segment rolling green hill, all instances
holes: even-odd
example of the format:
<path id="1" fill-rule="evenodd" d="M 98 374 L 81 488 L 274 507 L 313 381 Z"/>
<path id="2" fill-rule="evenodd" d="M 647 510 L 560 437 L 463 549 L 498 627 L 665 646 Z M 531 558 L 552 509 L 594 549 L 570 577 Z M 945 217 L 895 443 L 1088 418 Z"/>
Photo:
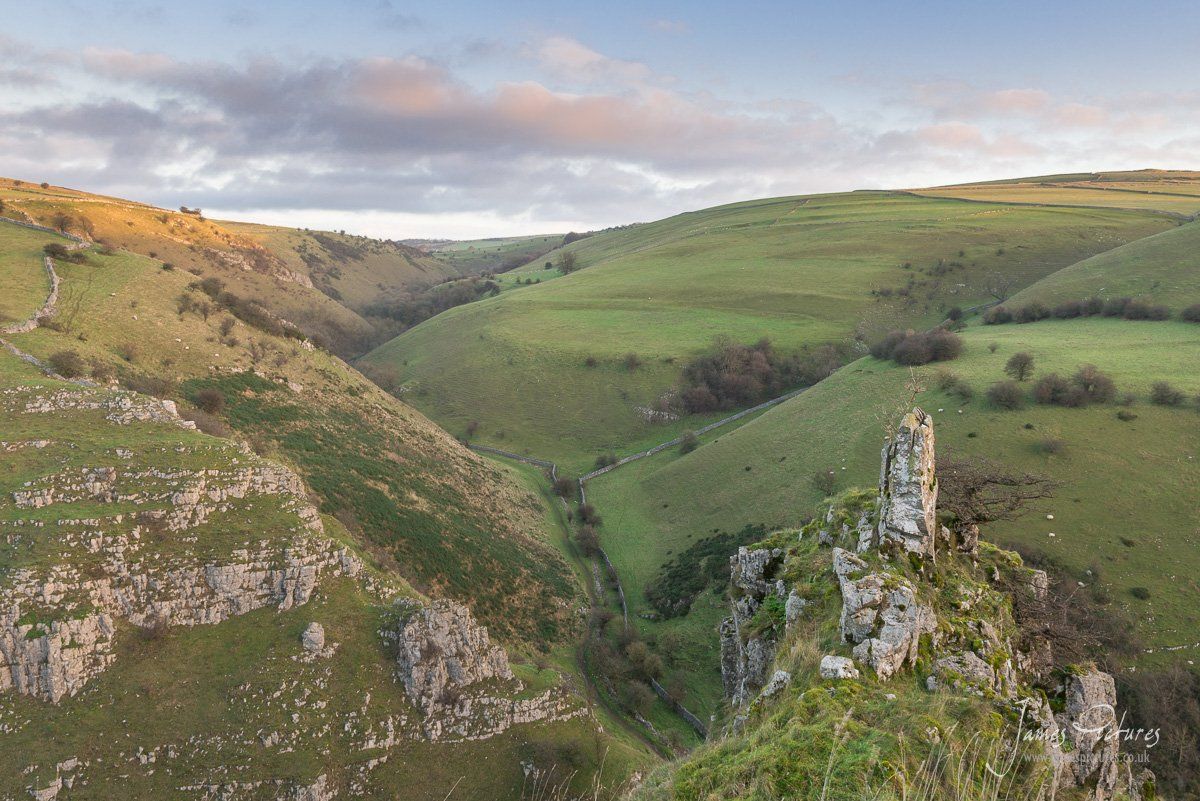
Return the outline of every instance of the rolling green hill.
<path id="1" fill-rule="evenodd" d="M 767 336 L 781 349 L 874 336 L 895 325 L 926 325 L 940 321 L 951 306 L 968 307 L 988 300 L 988 277 L 1001 272 L 1017 286 L 1026 286 L 1076 261 L 1177 225 L 1176 219 L 1153 211 L 1020 206 L 917 197 L 902 193 L 867 192 L 754 201 L 680 215 L 665 220 L 602 233 L 571 244 L 581 269 L 570 275 L 451 310 L 423 323 L 367 355 L 365 363 L 397 370 L 403 398 L 452 431 L 491 445 L 555 460 L 579 472 L 607 449 L 628 452 L 705 423 L 710 417 L 650 423 L 645 412 L 676 384 L 685 362 L 709 350 L 718 335 L 749 343 Z"/>
<path id="2" fill-rule="evenodd" d="M 1193 222 L 1128 244 L 1077 263 L 1057 272 L 1016 294 L 1005 304 L 1015 308 L 1032 301 L 1039 301 L 1051 307 L 1056 303 L 1095 297 L 1112 298 L 1133 297 L 1165 305 L 1174 313 L 1200 301 L 1200 223 Z"/>
<path id="3" fill-rule="evenodd" d="M 1153 209 L 1191 218 L 1200 212 L 1200 173 L 1188 171 L 1142 170 L 1140 171 L 1071 174 L 1007 180 L 914 190 L 917 195 L 932 197 L 952 197 L 976 201 L 1083 206 L 1109 208 Z"/>
<path id="4" fill-rule="evenodd" d="M 54 186 L 43 186 L 14 179 L 0 179 L 0 215 L 67 231 L 105 246 L 147 256 L 200 276 L 218 278 L 242 296 L 291 321 L 344 355 L 358 354 L 389 335 L 361 313 L 371 303 L 419 291 L 445 280 L 466 274 L 458 266 L 400 243 L 338 233 L 206 219 L 198 208 L 186 213 Z"/>
<path id="5" fill-rule="evenodd" d="M 1193 396 L 1200 390 L 1200 326 L 1183 323 L 1093 319 L 1004 326 L 971 326 L 964 334 L 966 354 L 954 362 L 914 370 L 922 388 L 915 401 L 939 416 L 938 447 L 964 455 L 983 456 L 1058 479 L 1063 485 L 1039 515 L 990 525 L 990 536 L 1002 544 L 1038 550 L 1059 559 L 1087 582 L 1098 581 L 1138 620 L 1140 632 L 1151 649 L 1188 643 L 1200 619 L 1189 599 L 1197 589 L 1191 574 L 1200 568 L 1200 555 L 1189 532 L 1200 530 L 1200 515 L 1192 501 L 1200 487 L 1200 410 L 1154 406 L 1147 401 L 1151 383 L 1166 378 Z M 795 527 L 824 493 L 813 485 L 814 473 L 833 470 L 837 487 L 870 486 L 877 478 L 882 425 L 907 398 L 910 369 L 867 357 L 853 363 L 811 389 L 733 431 L 715 434 L 689 455 L 671 450 L 589 481 L 588 496 L 603 518 L 602 541 L 625 583 L 633 613 L 648 636 L 666 645 L 663 654 L 689 680 L 695 705 L 714 705 L 719 692 L 714 624 L 726 613 L 723 598 L 703 593 L 687 617 L 661 622 L 641 619 L 651 608 L 644 595 L 664 565 L 704 538 L 720 532 L 736 534 L 747 524 Z M 1004 378 L 1003 364 L 1017 350 L 1034 353 L 1038 376 L 1053 371 L 1070 375 L 1080 364 L 1093 363 L 1113 377 L 1120 391 L 1136 395 L 1129 422 L 1117 418 L 1120 407 L 1109 404 L 1080 409 L 1033 405 L 1018 411 L 995 410 L 983 396 L 988 385 Z M 949 369 L 973 387 L 977 395 L 967 402 L 938 390 L 937 374 Z M 1153 588 L 1147 600 L 1129 594 L 1133 587 Z M 706 666 L 698 675 L 689 674 L 693 665 Z M 1146 655 L 1151 663 L 1168 656 Z"/>

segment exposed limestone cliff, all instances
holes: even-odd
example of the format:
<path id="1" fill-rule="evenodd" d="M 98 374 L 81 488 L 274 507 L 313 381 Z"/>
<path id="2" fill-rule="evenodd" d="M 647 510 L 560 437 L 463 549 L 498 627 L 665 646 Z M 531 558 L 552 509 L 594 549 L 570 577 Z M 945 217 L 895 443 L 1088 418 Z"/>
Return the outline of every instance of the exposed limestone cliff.
<path id="1" fill-rule="evenodd" d="M 491 642 L 486 627 L 479 625 L 466 607 L 449 600 L 440 600 L 414 611 L 394 632 L 385 632 L 396 644 L 399 675 L 411 700 L 423 712 L 425 733 L 430 740 L 449 741 L 484 739 L 504 731 L 514 725 L 544 720 L 563 720 L 587 713 L 586 709 L 560 688 L 553 688 L 533 697 L 520 697 L 524 689 L 521 682 L 515 678 L 504 650 Z"/>

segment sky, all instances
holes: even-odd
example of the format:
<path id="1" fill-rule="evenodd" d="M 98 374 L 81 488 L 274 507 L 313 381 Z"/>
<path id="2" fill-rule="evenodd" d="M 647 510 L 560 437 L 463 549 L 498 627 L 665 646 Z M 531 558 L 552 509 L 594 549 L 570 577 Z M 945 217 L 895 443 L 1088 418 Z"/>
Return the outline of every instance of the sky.
<path id="1" fill-rule="evenodd" d="M 805 2 L 401 2 L 381 0 L 334 2 L 0 2 L 0 174 L 171 206 L 201 207 L 210 216 L 347 231 L 385 238 L 464 238 L 599 229 L 750 198 L 859 189 L 902 188 L 1051 173 L 1147 168 L 1200 169 L 1200 4 L 1166 1 L 1153 4 L 1099 0 L 809 3 Z"/>

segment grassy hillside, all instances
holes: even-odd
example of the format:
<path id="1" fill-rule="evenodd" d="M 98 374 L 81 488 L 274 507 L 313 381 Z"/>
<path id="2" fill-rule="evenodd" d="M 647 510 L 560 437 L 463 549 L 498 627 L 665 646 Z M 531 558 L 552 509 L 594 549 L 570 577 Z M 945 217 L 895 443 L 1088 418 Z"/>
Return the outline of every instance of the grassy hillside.
<path id="1" fill-rule="evenodd" d="M 41 307 L 49 290 L 49 281 L 41 266 L 44 245 L 56 241 L 66 244 L 64 239 L 46 233 L 11 225 L 0 225 L 0 325 L 11 322 L 25 320 Z"/>
<path id="2" fill-rule="evenodd" d="M 294 797 L 324 774 L 330 790 L 370 798 L 444 799 L 455 785 L 464 797 L 518 797 L 526 783 L 522 761 L 548 769 L 557 760 L 556 782 L 576 770 L 576 790 L 582 790 L 603 763 L 603 782 L 616 785 L 647 758 L 628 737 L 601 735 L 590 717 L 519 727 L 483 742 L 431 743 L 420 730 L 421 715 L 396 679 L 396 653 L 379 633 L 397 625 L 396 599 L 419 598 L 381 561 L 364 552 L 372 582 L 322 574 L 313 598 L 283 612 L 268 606 L 210 625 L 159 627 L 117 619 L 112 664 L 88 681 L 80 692 L 56 702 L 0 691 L 0 795 L 23 798 L 65 779 L 79 799 L 134 798 L 186 797 L 205 784 L 239 795 L 260 781 L 273 790 L 267 797 Z M 208 519 L 180 530 L 153 524 L 153 515 L 174 508 L 176 492 L 193 476 L 206 476 L 211 488 L 232 472 L 268 465 L 230 440 L 183 429 L 170 421 L 125 420 L 96 405 L 123 397 L 135 408 L 155 408 L 153 399 L 55 380 L 4 352 L 0 360 L 5 445 L 0 451 L 0 522 L 7 534 L 0 548 L 0 596 L 4 615 L 14 586 L 42 575 L 58 575 L 58 588 L 43 599 L 21 599 L 22 623 L 34 623 L 28 637 L 36 637 L 54 621 L 41 606 L 83 577 L 92 580 L 107 575 L 110 560 L 127 565 L 132 573 L 237 564 L 249 553 L 275 559 L 331 538 L 335 547 L 362 545 L 335 517 L 325 516 L 323 535 L 307 529 L 295 509 L 305 499 L 252 492 L 224 498 Z M 64 489 L 52 504 L 35 510 L 13 504 L 17 492 L 57 485 L 99 465 L 116 467 L 116 497 L 79 498 Z M 519 658 L 513 665 L 527 698 L 557 685 L 572 694 L 571 676 Z M 331 651 L 320 659 L 305 658 L 300 635 L 313 620 L 321 624 Z M 90 613 L 66 592 L 67 619 Z"/>
<path id="3" fill-rule="evenodd" d="M 501 273 L 537 260 L 562 244 L 563 235 L 559 234 L 457 241 L 431 244 L 426 249 L 440 260 L 452 266 L 461 275 L 481 274 L 487 272 Z"/>
<path id="4" fill-rule="evenodd" d="M 1134 297 L 1165 305 L 1174 313 L 1200 301 L 1200 223 L 1193 222 L 1137 241 L 1085 260 L 1059 271 L 1018 293 L 1005 304 L 1015 308 L 1036 300 L 1052 307 L 1055 303 L 1094 297 L 1114 298 Z"/>
<path id="5" fill-rule="evenodd" d="M 711 348 L 715 337 L 724 335 L 745 343 L 769 336 L 782 349 L 871 335 L 891 325 L 936 323 L 950 306 L 968 306 L 985 301 L 988 276 L 1002 272 L 1022 287 L 1078 260 L 1174 226 L 1174 220 L 1153 212 L 1012 206 L 920 198 L 900 193 L 873 192 L 754 201 L 711 209 L 599 234 L 569 245 L 582 269 L 571 275 L 445 312 L 371 352 L 365 362 L 398 370 L 405 399 L 457 434 L 472 429 L 480 442 L 557 460 L 576 471 L 587 467 L 604 449 L 631 450 L 704 423 L 701 418 L 664 425 L 648 422 L 639 408 L 653 404 L 676 383 L 684 363 Z M 631 352 L 639 365 L 630 369 Z"/>
<path id="6" fill-rule="evenodd" d="M 423 288 L 459 274 L 454 266 L 398 243 L 334 233 L 215 221 L 196 213 L 183 213 L 129 201 L 12 179 L 0 179 L 0 215 L 62 229 L 109 247 L 144 255 L 196 275 L 218 277 L 240 296 L 253 300 L 345 354 L 361 352 L 378 339 L 376 327 L 358 312 L 371 301 Z"/>
<path id="7" fill-rule="evenodd" d="M 180 310 L 180 297 L 205 298 L 190 286 L 196 278 L 179 270 L 167 271 L 153 260 L 125 252 L 88 253 L 84 264 L 60 263 L 61 302 L 54 326 L 11 337 L 17 346 L 44 359 L 66 349 L 103 366 L 97 372 L 189 403 L 204 389 L 217 389 L 224 401 L 215 416 L 266 451 L 292 463 L 320 497 L 322 511 L 344 517 L 362 543 L 421 589 L 462 598 L 498 633 L 524 642 L 548 644 L 569 636 L 574 624 L 570 601 L 577 591 L 563 561 L 546 540 L 541 500 L 514 486 L 501 471 L 473 455 L 420 415 L 383 393 L 336 358 L 294 340 L 266 334 L 217 309 L 207 314 Z M 14 266 L 11 276 L 38 283 L 44 281 L 40 259 Z"/>
<path id="8" fill-rule="evenodd" d="M 915 190 L 917 194 L 930 197 L 953 197 L 977 201 L 1067 205 L 1112 208 L 1151 209 L 1188 217 L 1200 214 L 1200 173 L 1185 171 L 1144 170 L 1128 172 L 1073 174 L 990 182 Z"/>
<path id="9" fill-rule="evenodd" d="M 1200 556 L 1192 534 L 1200 529 L 1200 515 L 1193 501 L 1200 486 L 1200 409 L 1155 407 L 1146 401 L 1152 382 L 1166 378 L 1192 396 L 1200 390 L 1200 326 L 1178 323 L 1089 319 L 967 329 L 965 356 L 944 366 L 915 369 L 923 389 L 915 400 L 938 417 L 938 449 L 990 458 L 1056 478 L 1064 483 L 1041 512 L 1017 521 L 991 524 L 988 535 L 1001 543 L 1035 549 L 1063 561 L 1087 583 L 1098 581 L 1138 620 L 1140 634 L 1152 648 L 1190 643 L 1200 617 L 1191 603 Z M 751 522 L 769 527 L 800 524 L 823 493 L 814 486 L 814 473 L 834 470 L 838 488 L 872 485 L 877 478 L 883 424 L 908 395 L 909 369 L 867 357 L 851 364 L 813 388 L 734 431 L 718 435 L 687 456 L 671 450 L 592 480 L 587 493 L 604 520 L 601 539 L 622 578 L 640 628 L 663 645 L 663 657 L 686 677 L 696 705 L 714 704 L 720 692 L 714 625 L 724 613 L 724 600 L 709 593 L 701 594 L 689 616 L 659 623 L 641 618 L 652 610 L 643 593 L 658 579 L 660 569 L 705 538 L 722 532 L 734 536 Z M 982 397 L 988 385 L 1004 377 L 1002 368 L 1010 355 L 1023 350 L 1035 354 L 1036 378 L 1052 370 L 1069 375 L 1081 364 L 1093 363 L 1113 377 L 1120 391 L 1134 393 L 1137 401 L 1128 410 L 1109 404 L 1080 409 L 1031 405 L 1020 411 L 997 411 Z M 977 391 L 968 403 L 937 389 L 937 373 L 949 368 Z M 1150 588 L 1150 598 L 1140 599 L 1129 592 L 1135 587 Z M 1118 410 L 1137 415 L 1127 422 L 1117 418 Z M 1147 656 L 1148 662 L 1171 657 L 1161 653 Z"/>
<path id="10" fill-rule="evenodd" d="M 319 290 L 356 311 L 389 295 L 434 284 L 467 273 L 444 260 L 433 258 L 417 249 L 395 242 L 345 234 L 245 223 L 221 221 L 222 226 L 259 244 L 276 256 L 292 271 L 309 277 Z"/>

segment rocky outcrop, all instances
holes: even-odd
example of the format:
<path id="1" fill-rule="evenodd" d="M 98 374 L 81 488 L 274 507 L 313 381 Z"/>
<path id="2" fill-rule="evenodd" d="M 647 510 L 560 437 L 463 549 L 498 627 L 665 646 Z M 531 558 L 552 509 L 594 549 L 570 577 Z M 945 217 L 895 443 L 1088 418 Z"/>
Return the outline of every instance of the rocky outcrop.
<path id="1" fill-rule="evenodd" d="M 880 505 L 873 546 L 885 550 L 898 549 L 930 558 L 934 556 L 935 538 L 937 531 L 936 509 L 937 487 L 935 476 L 935 446 L 932 418 L 920 409 L 915 409 L 903 418 L 897 431 L 883 449 L 879 487 Z"/>
<path id="2" fill-rule="evenodd" d="M 1105 801 L 1112 798 L 1118 785 L 1119 771 L 1119 740 L 1115 735 L 1118 725 L 1115 712 L 1116 692 L 1113 677 L 1107 673 L 1093 669 L 1083 673 L 1070 676 L 1067 687 L 1065 709 L 1055 720 L 1071 746 L 1064 761 L 1064 778 L 1071 779 L 1077 787 L 1094 787 L 1094 796 L 1097 801 Z"/>
<path id="3" fill-rule="evenodd" d="M 441 741 L 477 740 L 496 735 L 515 725 L 548 720 L 563 720 L 587 713 L 586 709 L 561 688 L 553 688 L 533 697 L 519 698 L 524 686 L 515 678 L 504 650 L 491 642 L 487 629 L 477 623 L 467 607 L 448 600 L 440 600 L 416 610 L 393 632 L 384 632 L 396 644 L 399 675 L 411 700 L 423 713 L 425 734 L 430 740 Z"/>
<path id="4" fill-rule="evenodd" d="M 323 571 L 345 572 L 346 566 L 358 564 L 353 554 L 327 540 L 300 541 L 283 551 L 268 547 L 256 552 L 237 550 L 225 561 L 206 564 L 165 565 L 159 560 L 108 563 L 104 578 L 81 580 L 72 568 L 62 564 L 44 573 L 27 570 L 17 571 L 11 584 L 0 590 L 0 691 L 10 689 L 56 702 L 79 691 L 87 681 L 113 664 L 114 621 L 120 619 L 142 628 L 214 624 L 269 605 L 282 611 L 308 602 Z"/>
<path id="5" fill-rule="evenodd" d="M 871 667 L 880 678 L 886 680 L 905 666 L 915 664 L 921 635 L 934 631 L 936 621 L 932 609 L 918 601 L 916 590 L 906 579 L 887 573 L 869 573 L 860 576 L 868 567 L 864 561 L 842 549 L 834 548 L 833 560 L 843 599 L 840 625 L 842 640 L 857 644 L 853 651 L 854 658 Z"/>
<path id="6" fill-rule="evenodd" d="M 748 625 L 768 596 L 784 599 L 787 595 L 785 583 L 774 576 L 784 557 L 782 549 L 750 549 L 742 547 L 730 560 L 731 579 L 737 598 L 731 603 L 731 616 L 722 621 L 719 628 L 722 677 L 725 694 L 735 706 L 744 706 L 760 692 L 766 683 L 776 651 L 774 639 L 769 636 L 750 636 L 747 632 Z M 794 613 L 798 615 L 803 606 L 800 599 L 791 602 Z"/>
<path id="7" fill-rule="evenodd" d="M 421 609 L 411 616 L 399 631 L 397 639 L 400 675 L 409 696 L 415 704 L 427 711 L 448 700 L 453 690 L 489 679 L 512 680 L 513 674 L 506 655 L 502 648 L 491 643 L 486 627 L 479 625 L 466 607 L 451 601 L 441 600 Z"/>

